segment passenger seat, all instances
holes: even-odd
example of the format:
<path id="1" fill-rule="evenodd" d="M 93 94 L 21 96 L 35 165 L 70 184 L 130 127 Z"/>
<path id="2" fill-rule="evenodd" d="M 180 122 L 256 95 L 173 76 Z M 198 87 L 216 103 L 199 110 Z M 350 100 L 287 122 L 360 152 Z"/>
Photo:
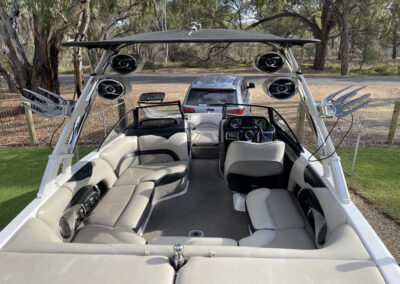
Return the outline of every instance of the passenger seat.
<path id="1" fill-rule="evenodd" d="M 191 129 L 191 142 L 193 146 L 214 146 L 219 144 L 219 125 L 222 118 L 222 113 L 194 113 L 189 115 L 189 121 Z"/>
<path id="2" fill-rule="evenodd" d="M 276 189 L 260 188 L 250 192 L 246 198 L 246 206 L 253 234 L 239 241 L 240 246 L 264 247 L 277 248 L 310 249 L 316 249 L 315 243 L 305 228 L 305 223 L 291 196 L 289 191 L 284 189 Z"/>

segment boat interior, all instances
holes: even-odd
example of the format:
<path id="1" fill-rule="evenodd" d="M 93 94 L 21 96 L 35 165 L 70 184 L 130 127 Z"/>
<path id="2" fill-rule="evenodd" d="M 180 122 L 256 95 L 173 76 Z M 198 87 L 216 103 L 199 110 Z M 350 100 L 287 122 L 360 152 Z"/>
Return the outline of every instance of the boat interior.
<path id="1" fill-rule="evenodd" d="M 36 272 L 51 279 L 51 270 L 46 271 L 45 266 L 61 267 L 67 263 L 71 279 L 92 270 L 92 282 L 105 283 L 111 279 L 107 272 L 120 274 L 119 282 L 162 283 L 259 283 L 260 279 L 269 280 L 264 283 L 303 282 L 326 283 L 332 275 L 341 283 L 381 283 L 385 283 L 377 267 L 349 221 L 336 196 L 329 181 L 321 175 L 320 163 L 310 163 L 302 147 L 281 115 L 271 107 L 252 106 L 251 115 L 227 115 L 226 110 L 222 113 L 183 115 L 178 101 L 169 103 L 141 105 L 127 113 L 116 125 L 91 159 L 72 175 L 7 242 L 1 249 L 0 255 L 8 254 L 7 261 Z M 184 264 L 177 267 L 171 259 L 176 244 L 184 245 Z M 7 263 L 3 263 L 11 273 L 17 270 Z M 92 267 L 102 271 L 94 274 Z"/>

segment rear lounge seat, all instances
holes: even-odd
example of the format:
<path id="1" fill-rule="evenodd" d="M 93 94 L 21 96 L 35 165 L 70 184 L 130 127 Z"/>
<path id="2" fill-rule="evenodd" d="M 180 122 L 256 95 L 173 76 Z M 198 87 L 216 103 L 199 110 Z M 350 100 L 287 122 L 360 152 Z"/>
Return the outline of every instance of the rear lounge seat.
<path id="1" fill-rule="evenodd" d="M 188 147 L 187 134 L 184 132 L 179 132 L 168 138 L 152 135 L 147 135 L 139 137 L 133 136 L 127 136 L 118 140 L 105 149 L 99 156 L 109 163 L 113 169 L 117 177 L 115 186 L 126 185 L 135 185 L 143 182 L 150 181 L 154 182 L 156 186 L 172 182 L 172 181 L 184 178 L 188 172 Z"/>
<path id="2" fill-rule="evenodd" d="M 147 256 L 83 254 L 65 254 L 43 253 L 22 253 L 0 252 L 0 283 L 56 283 L 60 284 L 85 283 L 107 284 L 111 283 L 172 284 L 174 283 L 174 270 L 170 264 L 168 258 L 160 256 Z"/>
<path id="3" fill-rule="evenodd" d="M 100 158 L 109 163 L 116 176 L 117 180 L 90 215 L 87 221 L 87 225 L 80 230 L 73 242 L 106 243 L 114 242 L 143 243 L 137 237 L 130 236 L 129 232 L 136 232 L 144 222 L 150 211 L 154 195 L 158 186 L 182 180 L 187 176 L 188 156 L 187 135 L 183 132 L 172 135 L 168 139 L 160 136 L 148 135 L 139 137 L 133 136 L 127 136 L 116 141 L 100 153 Z"/>
<path id="4" fill-rule="evenodd" d="M 180 269 L 177 275 L 175 284 L 201 284 L 205 283 L 210 284 L 228 283 L 232 284 L 253 283 L 273 284 L 278 283 L 381 283 L 385 282 L 374 262 L 370 260 L 338 260 L 316 259 L 281 259 L 222 257 L 211 258 L 201 257 L 192 257 L 185 266 Z"/>
<path id="5" fill-rule="evenodd" d="M 60 234 L 60 220 L 73 198 L 82 188 L 100 185 L 106 188 L 105 193 L 87 219 L 84 226 L 77 231 L 72 242 L 79 243 L 113 244 L 114 243 L 145 244 L 146 240 L 136 233 L 147 217 L 152 205 L 153 198 L 159 185 L 181 179 L 184 180 L 187 174 L 188 152 L 186 133 L 176 133 L 168 139 L 150 136 L 141 138 L 143 150 L 164 147 L 177 154 L 179 160 L 177 161 L 159 152 L 145 152 L 143 162 L 139 153 L 138 138 L 133 136 L 124 137 L 116 141 L 99 154 L 100 158 L 90 161 L 77 172 L 39 208 L 36 217 L 31 219 L 20 229 L 12 240 L 12 247 L 17 246 L 26 239 L 30 239 L 39 243 L 48 241 L 57 243 L 70 242 L 71 238 L 63 239 Z M 72 228 L 74 220 L 72 217 L 70 227 Z M 179 185 L 181 187 L 184 182 Z"/>

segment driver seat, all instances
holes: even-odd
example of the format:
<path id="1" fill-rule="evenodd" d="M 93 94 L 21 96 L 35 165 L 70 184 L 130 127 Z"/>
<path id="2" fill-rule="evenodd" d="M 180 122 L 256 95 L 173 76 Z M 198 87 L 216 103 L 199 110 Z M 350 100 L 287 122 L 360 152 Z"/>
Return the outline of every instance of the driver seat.
<path id="1" fill-rule="evenodd" d="M 224 165 L 224 174 L 230 189 L 242 193 L 247 194 L 252 188 L 256 188 L 262 185 L 263 180 L 267 177 L 281 175 L 284 171 L 284 165 L 283 165 L 285 150 L 285 143 L 281 141 L 274 141 L 259 143 L 254 143 L 242 141 L 235 141 L 230 144 L 228 148 Z"/>

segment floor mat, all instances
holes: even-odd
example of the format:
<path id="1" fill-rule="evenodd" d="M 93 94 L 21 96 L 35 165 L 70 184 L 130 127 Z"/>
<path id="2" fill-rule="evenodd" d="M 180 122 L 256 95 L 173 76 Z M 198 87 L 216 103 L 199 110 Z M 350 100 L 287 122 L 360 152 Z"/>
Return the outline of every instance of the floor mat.
<path id="1" fill-rule="evenodd" d="M 192 160 L 190 181 L 187 193 L 182 196 L 165 201 L 157 204 L 153 211 L 151 218 L 143 235 L 148 241 L 159 236 L 188 236 L 189 232 L 193 230 L 200 230 L 204 233 L 204 237 L 220 237 L 231 238 L 237 240 L 249 235 L 247 217 L 245 213 L 233 210 L 232 194 L 218 171 L 218 160 L 211 160 L 195 159 Z"/>

